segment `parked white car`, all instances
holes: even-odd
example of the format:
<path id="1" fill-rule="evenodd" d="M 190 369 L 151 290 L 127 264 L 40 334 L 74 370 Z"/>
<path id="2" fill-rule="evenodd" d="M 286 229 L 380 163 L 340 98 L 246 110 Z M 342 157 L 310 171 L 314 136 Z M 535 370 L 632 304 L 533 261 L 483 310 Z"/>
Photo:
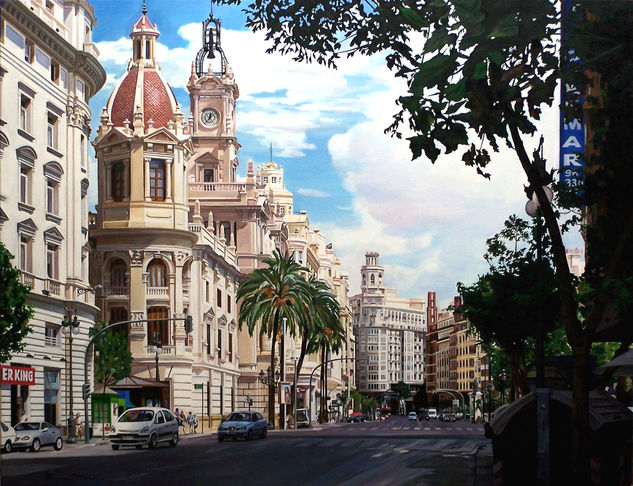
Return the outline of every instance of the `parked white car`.
<path id="1" fill-rule="evenodd" d="M 175 417 L 168 409 L 157 407 L 136 407 L 127 410 L 114 421 L 110 430 L 109 439 L 113 450 L 118 450 L 120 446 L 134 446 L 139 449 L 146 445 L 150 448 L 155 448 L 160 442 L 167 442 L 173 447 L 177 445 L 179 441 L 178 429 L 179 424 Z"/>
<path id="2" fill-rule="evenodd" d="M 16 438 L 12 448 L 19 449 L 26 449 L 30 448 L 33 452 L 38 452 L 42 446 L 53 445 L 54 449 L 58 451 L 63 448 L 63 442 L 60 429 L 47 422 L 23 422 L 15 425 Z"/>
<path id="3" fill-rule="evenodd" d="M 428 412 L 429 418 L 433 419 L 437 418 L 437 410 L 433 408 L 430 408 Z"/>
<path id="4" fill-rule="evenodd" d="M 0 422 L 1 434 L 1 438 L 2 450 L 7 453 L 10 453 L 13 449 L 13 445 L 15 441 L 16 435 L 14 428 L 5 424 L 4 422 Z"/>

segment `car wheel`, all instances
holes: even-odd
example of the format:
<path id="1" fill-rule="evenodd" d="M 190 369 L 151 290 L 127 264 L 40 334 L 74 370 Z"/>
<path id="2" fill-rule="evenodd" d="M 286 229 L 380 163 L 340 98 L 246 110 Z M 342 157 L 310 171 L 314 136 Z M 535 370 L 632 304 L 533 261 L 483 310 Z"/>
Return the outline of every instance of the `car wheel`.
<path id="1" fill-rule="evenodd" d="M 152 434 L 150 437 L 149 443 L 148 445 L 150 449 L 153 449 L 157 447 L 158 443 L 157 435 L 156 434 Z"/>
<path id="2" fill-rule="evenodd" d="M 247 434 L 246 440 L 250 441 L 253 440 L 254 437 L 253 432 L 252 430 L 249 430 Z"/>
<path id="3" fill-rule="evenodd" d="M 112 444 L 111 446 L 112 450 L 119 450 L 120 446 L 117 444 Z"/>
<path id="4" fill-rule="evenodd" d="M 170 446 L 173 447 L 177 446 L 177 445 L 179 441 L 179 437 L 178 432 L 174 432 L 170 441 Z"/>
<path id="5" fill-rule="evenodd" d="M 37 438 L 33 440 L 31 448 L 33 452 L 37 452 L 39 451 L 41 447 L 41 443 L 39 439 L 38 440 Z"/>
<path id="6" fill-rule="evenodd" d="M 4 451 L 7 453 L 10 453 L 12 450 L 12 445 L 10 440 L 7 440 L 4 447 Z"/>
<path id="7" fill-rule="evenodd" d="M 61 437 L 58 437 L 55 442 L 54 447 L 55 450 L 58 451 L 62 450 L 63 446 L 63 441 Z"/>

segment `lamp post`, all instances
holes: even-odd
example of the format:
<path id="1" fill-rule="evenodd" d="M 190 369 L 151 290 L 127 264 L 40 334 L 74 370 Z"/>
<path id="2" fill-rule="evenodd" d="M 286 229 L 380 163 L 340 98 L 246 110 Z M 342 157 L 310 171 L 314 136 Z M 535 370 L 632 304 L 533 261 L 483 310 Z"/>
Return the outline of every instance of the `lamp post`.
<path id="1" fill-rule="evenodd" d="M 542 309 L 540 304 L 537 309 L 537 322 L 535 350 L 536 358 L 536 389 L 535 394 L 537 399 L 536 416 L 537 440 L 537 485 L 542 486 L 549 486 L 550 478 L 549 457 L 550 453 L 549 434 L 549 411 L 550 391 L 545 388 L 544 349 L 544 329 Z M 537 281 L 542 282 L 542 220 L 542 215 L 539 201 L 535 192 L 526 204 L 525 208 L 528 215 L 536 219 L 535 235 L 536 239 Z M 553 191 L 547 186 L 542 186 L 546 196 L 551 203 L 553 197 Z"/>
<path id="2" fill-rule="evenodd" d="M 505 395 L 506 381 L 507 377 L 505 369 L 503 369 L 500 373 L 498 379 L 499 377 L 499 385 L 501 393 L 501 404 L 503 407 L 505 400 Z"/>
<path id="3" fill-rule="evenodd" d="M 162 352 L 162 344 L 160 338 L 159 332 L 155 330 L 152 346 L 152 351 L 155 352 L 155 372 L 156 382 L 160 382 L 159 371 L 159 356 Z"/>
<path id="4" fill-rule="evenodd" d="M 265 376 L 263 369 L 259 371 L 258 381 L 268 387 L 269 394 L 268 395 L 269 401 L 268 405 L 269 413 L 269 424 L 273 424 L 273 416 L 274 412 L 271 406 L 272 404 L 271 395 L 273 387 L 278 383 L 280 378 L 280 373 L 277 369 L 274 373 L 269 365 Z"/>
<path id="5" fill-rule="evenodd" d="M 74 414 L 73 393 L 73 335 L 79 334 L 79 322 L 76 314 L 76 310 L 72 311 L 65 307 L 65 314 L 61 324 L 62 328 L 62 332 L 64 335 L 68 334 L 69 346 L 69 373 L 68 380 L 70 392 L 69 395 L 69 412 L 67 421 L 68 425 L 68 434 L 67 443 L 73 444 L 77 442 L 75 427 L 76 426 Z"/>

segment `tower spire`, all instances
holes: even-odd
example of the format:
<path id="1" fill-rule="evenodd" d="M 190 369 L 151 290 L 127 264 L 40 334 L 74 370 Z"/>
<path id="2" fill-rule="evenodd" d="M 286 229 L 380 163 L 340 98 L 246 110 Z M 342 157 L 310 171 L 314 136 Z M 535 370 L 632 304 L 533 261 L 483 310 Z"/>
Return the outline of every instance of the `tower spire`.
<path id="1" fill-rule="evenodd" d="M 143 0 L 143 5 L 142 14 L 145 15 L 147 14 L 146 0 Z"/>

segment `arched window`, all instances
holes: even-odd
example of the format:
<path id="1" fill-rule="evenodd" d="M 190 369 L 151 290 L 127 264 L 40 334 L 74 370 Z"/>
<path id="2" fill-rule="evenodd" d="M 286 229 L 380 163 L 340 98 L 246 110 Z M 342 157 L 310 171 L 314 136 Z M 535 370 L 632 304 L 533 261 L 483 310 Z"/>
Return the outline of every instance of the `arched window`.
<path id="1" fill-rule="evenodd" d="M 165 264 L 161 261 L 156 259 L 149 263 L 148 272 L 149 273 L 148 280 L 148 287 L 167 287 L 167 270 Z"/>
<path id="2" fill-rule="evenodd" d="M 125 196 L 125 166 L 123 162 L 115 162 L 112 167 L 111 188 L 111 193 L 113 201 L 122 201 Z"/>
<path id="3" fill-rule="evenodd" d="M 375 283 L 375 278 L 374 274 L 371 274 L 370 279 L 371 286 L 372 285 L 376 284 Z"/>
<path id="4" fill-rule="evenodd" d="M 111 287 L 118 288 L 127 288 L 127 276 L 126 278 L 127 267 L 126 263 L 121 259 L 117 259 L 113 261 L 110 267 L 110 283 Z"/>

